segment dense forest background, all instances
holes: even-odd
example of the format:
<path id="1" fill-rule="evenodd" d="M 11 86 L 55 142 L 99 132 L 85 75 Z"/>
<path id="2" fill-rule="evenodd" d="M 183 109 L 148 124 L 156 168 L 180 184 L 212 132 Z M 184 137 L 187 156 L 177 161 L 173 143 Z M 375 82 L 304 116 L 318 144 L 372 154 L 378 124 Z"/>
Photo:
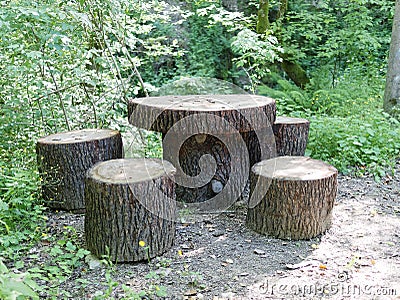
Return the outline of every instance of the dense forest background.
<path id="1" fill-rule="evenodd" d="M 126 101 L 130 98 L 155 94 L 162 86 L 183 78 L 202 77 L 217 78 L 237 85 L 250 93 L 265 95 L 276 98 L 279 114 L 309 118 L 311 125 L 307 155 L 331 163 L 342 172 L 360 176 L 373 173 L 376 180 L 389 176 L 400 153 L 400 122 L 382 110 L 385 79 L 393 16 L 394 0 L 311 0 L 269 1 L 267 23 L 260 29 L 259 1 L 157 1 L 121 0 L 21 1 L 0 1 L 0 84 L 1 88 L 0 99 L 0 299 L 14 290 L 29 294 L 32 289 L 47 289 L 50 294 L 86 253 L 75 244 L 64 242 L 50 255 L 64 257 L 65 264 L 56 270 L 34 270 L 30 272 L 49 284 L 39 287 L 25 277 L 25 285 L 9 267 L 19 270 L 18 258 L 26 253 L 38 239 L 46 239 L 45 218 L 38 188 L 40 181 L 36 165 L 35 144 L 38 137 L 61 131 L 84 128 L 111 128 L 128 132 Z M 147 133 L 147 149 L 142 155 L 160 155 L 159 136 Z M 212 91 L 213 86 L 199 80 L 200 89 Z"/>

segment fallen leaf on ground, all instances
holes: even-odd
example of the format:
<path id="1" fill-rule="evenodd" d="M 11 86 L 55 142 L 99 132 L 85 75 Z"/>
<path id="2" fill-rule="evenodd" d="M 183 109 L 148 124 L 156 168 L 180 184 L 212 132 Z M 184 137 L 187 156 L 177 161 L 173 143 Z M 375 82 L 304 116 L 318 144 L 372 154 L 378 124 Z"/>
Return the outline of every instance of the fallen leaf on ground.
<path id="1" fill-rule="evenodd" d="M 326 270 L 327 268 L 327 266 L 322 264 L 320 266 L 319 264 L 319 269 L 322 270 Z"/>
<path id="2" fill-rule="evenodd" d="M 314 249 L 318 249 L 319 247 L 320 246 L 316 244 L 313 244 L 310 246 Z"/>

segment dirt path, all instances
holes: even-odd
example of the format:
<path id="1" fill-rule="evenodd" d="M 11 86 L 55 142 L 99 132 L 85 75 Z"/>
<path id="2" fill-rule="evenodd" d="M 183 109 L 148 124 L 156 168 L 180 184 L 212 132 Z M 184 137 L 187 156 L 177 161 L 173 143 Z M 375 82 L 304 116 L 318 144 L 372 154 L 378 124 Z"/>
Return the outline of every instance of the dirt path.
<path id="1" fill-rule="evenodd" d="M 324 236 L 308 241 L 284 241 L 261 236 L 244 227 L 245 207 L 238 205 L 229 212 L 216 216 L 196 216 L 181 212 L 181 221 L 178 225 L 175 246 L 161 257 L 153 260 L 150 265 L 146 263 L 117 265 L 111 279 L 120 284 L 112 291 L 112 298 L 132 299 L 135 292 L 143 291 L 148 295 L 154 294 L 157 288 L 166 289 L 168 295 L 167 299 L 366 299 L 400 299 L 400 166 L 398 165 L 396 175 L 378 184 L 369 178 L 354 178 L 339 176 L 339 192 L 333 214 L 333 226 Z M 107 268 L 100 265 L 78 269 L 69 280 L 62 284 L 61 288 L 69 291 L 75 299 L 92 299 L 98 290 L 105 290 Z M 55 225 L 55 234 L 66 225 L 75 227 L 81 239 L 83 230 L 83 216 L 61 213 L 49 215 L 49 223 Z M 122 290 L 122 284 L 126 285 L 127 291 Z M 77 282 L 88 282 L 84 285 Z"/>

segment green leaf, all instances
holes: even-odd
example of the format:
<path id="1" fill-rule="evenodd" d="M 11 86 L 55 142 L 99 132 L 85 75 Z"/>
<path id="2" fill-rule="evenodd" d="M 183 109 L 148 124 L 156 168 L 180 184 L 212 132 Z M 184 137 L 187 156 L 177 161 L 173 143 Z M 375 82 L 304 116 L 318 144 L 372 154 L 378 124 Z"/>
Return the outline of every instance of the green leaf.
<path id="1" fill-rule="evenodd" d="M 30 297 L 34 299 L 39 299 L 38 295 L 28 286 L 25 283 L 8 278 L 9 279 L 5 278 L 7 279 L 3 282 L 3 287 L 5 287 L 8 291 L 13 292 L 17 295 L 26 296 Z"/>

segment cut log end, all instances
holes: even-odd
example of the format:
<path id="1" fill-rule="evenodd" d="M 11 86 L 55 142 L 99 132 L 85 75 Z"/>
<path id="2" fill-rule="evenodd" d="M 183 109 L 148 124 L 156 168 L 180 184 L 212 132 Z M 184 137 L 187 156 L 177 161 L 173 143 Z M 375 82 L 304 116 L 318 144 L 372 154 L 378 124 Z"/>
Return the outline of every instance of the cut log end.
<path id="1" fill-rule="evenodd" d="M 251 177 L 251 193 L 250 198 L 259 201 L 249 207 L 246 222 L 247 226 L 259 233 L 265 234 L 284 239 L 309 239 L 323 233 L 331 226 L 331 214 L 337 192 L 337 169 L 323 162 L 304 157 L 292 157 L 286 156 L 263 161 L 253 166 Z M 266 191 L 266 193 L 259 192 Z"/>
<path id="2" fill-rule="evenodd" d="M 274 159 L 262 161 L 253 166 L 252 171 L 255 175 L 270 177 L 271 179 L 282 180 L 300 181 L 311 180 L 316 180 L 330 177 L 337 173 L 336 168 L 322 161 L 312 159 L 308 157 L 286 156 L 282 156 Z"/>
<path id="3" fill-rule="evenodd" d="M 177 123 L 181 120 L 193 115 L 202 115 L 196 120 L 191 120 L 185 131 L 193 133 L 200 133 L 196 130 L 200 128 L 206 129 L 205 133 L 227 133 L 227 131 L 236 132 L 247 132 L 253 130 L 254 126 L 270 126 L 274 123 L 276 115 L 276 104 L 274 99 L 262 96 L 239 94 L 233 95 L 198 95 L 176 96 L 166 96 L 131 99 L 128 104 L 128 110 L 129 122 L 135 126 L 149 130 L 166 133 Z M 223 119 L 232 125 L 228 128 L 219 128 L 215 125 L 222 119 Z"/>
<path id="4" fill-rule="evenodd" d="M 155 179 L 166 174 L 169 175 L 174 175 L 175 169 L 172 164 L 165 160 L 153 159 L 142 159 L 123 159 L 117 160 L 107 163 L 101 163 L 97 166 L 91 169 L 88 175 L 95 180 L 112 184 L 132 184 Z"/>
<path id="5" fill-rule="evenodd" d="M 58 133 L 46 136 L 39 139 L 38 142 L 40 144 L 67 144 L 87 142 L 98 140 L 106 139 L 120 134 L 119 131 L 106 129 L 81 129 L 83 130 L 78 130 L 66 132 Z"/>
<path id="6" fill-rule="evenodd" d="M 280 125 L 283 124 L 309 124 L 309 122 L 307 119 L 299 118 L 290 117 L 284 116 L 277 116 L 274 124 Z"/>

